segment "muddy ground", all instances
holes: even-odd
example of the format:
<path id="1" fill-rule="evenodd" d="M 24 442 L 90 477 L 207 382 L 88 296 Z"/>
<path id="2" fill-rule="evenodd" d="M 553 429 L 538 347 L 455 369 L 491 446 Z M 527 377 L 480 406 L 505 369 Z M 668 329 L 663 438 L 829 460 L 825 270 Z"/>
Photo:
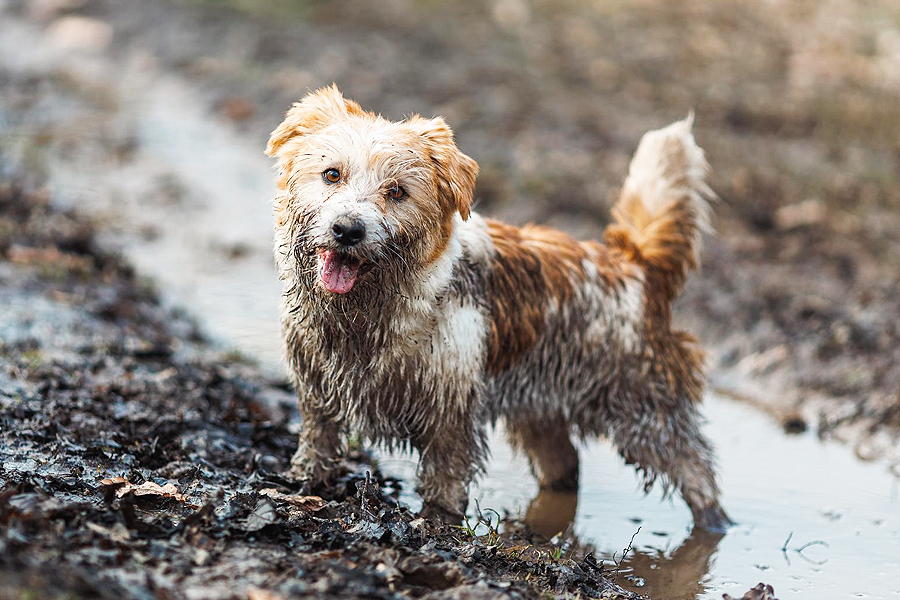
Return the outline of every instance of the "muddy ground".
<path id="1" fill-rule="evenodd" d="M 119 260 L 97 250 L 84 220 L 23 201 L 19 188 L 40 196 L 38 181 L 51 180 L 57 202 L 77 207 L 84 195 L 110 196 L 104 202 L 140 202 L 149 210 L 178 211 L 186 183 L 163 172 L 137 195 L 116 195 L 108 181 L 138 179 L 147 165 L 124 88 L 146 94 L 175 80 L 223 131 L 260 149 L 286 107 L 307 89 L 337 81 L 347 95 L 394 119 L 411 112 L 445 115 L 464 150 L 481 162 L 477 209 L 513 222 L 541 221 L 586 237 L 599 235 L 640 133 L 696 110 L 696 134 L 713 164 L 712 186 L 722 198 L 700 271 L 678 305 L 677 318 L 709 348 L 712 385 L 774 414 L 790 432 L 809 427 L 843 440 L 862 458 L 900 465 L 900 126 L 900 16 L 892 0 L 721 1 L 557 2 L 514 0 L 457 3 L 288 0 L 0 0 L 0 149 L 3 154 L 2 371 L 4 479 L 2 560 L 4 577 L 51 597 L 65 589 L 84 596 L 193 597 L 229 593 L 241 598 L 250 584 L 279 594 L 414 595 L 484 581 L 473 593 L 611 591 L 582 554 L 556 561 L 551 547 L 519 557 L 455 532 L 417 531 L 414 518 L 379 493 L 356 496 L 357 473 L 318 513 L 296 498 L 260 496 L 262 489 L 295 492 L 278 474 L 293 446 L 291 400 L 283 385 L 205 346 L 191 320 L 160 308 L 146 282 L 136 281 Z M 114 476 L 135 484 L 172 482 L 183 498 L 128 491 Z M 105 180 L 69 191 L 66 179 L 99 167 Z M 224 243 L 220 251 L 238 263 L 258 249 Z M 159 233 L 143 223 L 137 233 L 150 239 Z M 202 155 L 207 139 L 194 139 L 190 146 Z M 501 542 L 516 547 L 536 540 Z"/>
<path id="2" fill-rule="evenodd" d="M 588 550 L 562 549 L 510 521 L 502 537 L 495 531 L 500 517 L 490 515 L 478 531 L 429 523 L 396 503 L 397 482 L 384 481 L 361 453 L 347 458 L 347 474 L 336 487 L 316 496 L 298 494 L 296 484 L 281 477 L 296 443 L 297 417 L 290 392 L 259 375 L 258 370 L 208 347 L 190 320 L 160 307 L 153 291 L 142 285 L 126 264 L 96 248 L 89 226 L 49 207 L 46 194 L 6 182 L 0 188 L 0 333 L 0 598 L 182 599 L 237 598 L 255 600 L 308 597 L 538 598 L 545 594 L 611 598 L 635 597 L 614 584 L 616 565 L 598 565 Z"/>

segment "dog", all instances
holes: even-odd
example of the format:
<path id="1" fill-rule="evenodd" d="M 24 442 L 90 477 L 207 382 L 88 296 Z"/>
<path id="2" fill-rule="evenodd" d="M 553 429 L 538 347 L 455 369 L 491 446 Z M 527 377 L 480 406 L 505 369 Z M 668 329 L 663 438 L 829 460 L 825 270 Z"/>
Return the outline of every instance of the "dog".
<path id="1" fill-rule="evenodd" d="M 476 215 L 471 209 L 478 164 L 459 150 L 444 119 L 416 116 L 394 123 L 345 99 L 335 85 L 317 90 L 293 105 L 269 138 L 266 153 L 277 161 L 277 194 L 275 200 L 275 260 L 283 286 L 282 325 L 287 362 L 304 424 L 291 472 L 312 486 L 327 483 L 340 462 L 343 435 L 352 430 L 371 443 L 419 452 L 418 479 L 424 514 L 459 521 L 467 506 L 469 484 L 483 472 L 488 454 L 486 425 L 503 421 L 513 445 L 523 450 L 542 489 L 577 490 L 579 459 L 573 440 L 607 436 L 625 460 L 639 469 L 647 490 L 658 480 L 669 493 L 677 489 L 690 508 L 696 527 L 722 531 L 731 522 L 720 505 L 711 447 L 698 428 L 698 408 L 704 384 L 704 353 L 693 336 L 671 328 L 672 305 L 690 270 L 697 267 L 702 234 L 708 227 L 712 192 L 704 180 L 708 165 L 691 132 L 693 116 L 643 136 L 632 162 L 604 242 L 578 241 L 561 231 L 534 225 L 516 227 Z"/>

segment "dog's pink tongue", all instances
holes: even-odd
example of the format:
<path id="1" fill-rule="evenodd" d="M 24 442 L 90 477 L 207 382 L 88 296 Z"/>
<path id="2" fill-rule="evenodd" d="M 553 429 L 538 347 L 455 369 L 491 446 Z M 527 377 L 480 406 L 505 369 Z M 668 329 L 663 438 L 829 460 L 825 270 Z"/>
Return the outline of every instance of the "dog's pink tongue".
<path id="1" fill-rule="evenodd" d="M 330 292 L 343 294 L 351 290 L 355 283 L 358 274 L 359 262 L 350 262 L 342 259 L 338 253 L 332 250 L 325 250 L 320 252 L 319 257 L 321 262 L 320 267 L 320 276 L 323 286 Z"/>

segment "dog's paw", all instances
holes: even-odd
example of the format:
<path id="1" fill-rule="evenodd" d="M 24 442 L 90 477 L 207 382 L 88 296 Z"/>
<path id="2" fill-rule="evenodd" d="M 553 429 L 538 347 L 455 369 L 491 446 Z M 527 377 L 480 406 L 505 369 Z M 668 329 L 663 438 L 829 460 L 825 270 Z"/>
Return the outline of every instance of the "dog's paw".
<path id="1" fill-rule="evenodd" d="M 312 468 L 308 465 L 294 463 L 288 470 L 283 473 L 284 477 L 291 480 L 300 485 L 301 491 L 308 493 L 328 487 L 332 484 L 339 474 L 333 470 L 320 468 Z"/>
<path id="2" fill-rule="evenodd" d="M 714 504 L 701 510 L 694 514 L 694 524 L 695 528 L 703 529 L 712 533 L 725 533 L 727 529 L 735 524 L 718 504 Z"/>
<path id="3" fill-rule="evenodd" d="M 315 481 L 305 471 L 291 467 L 280 474 L 288 482 L 291 487 L 296 488 L 296 492 L 303 495 L 312 495 L 317 486 Z"/>
<path id="4" fill-rule="evenodd" d="M 460 525 L 464 517 L 463 513 L 435 503 L 425 503 L 419 515 L 426 519 L 436 521 L 448 525 Z"/>

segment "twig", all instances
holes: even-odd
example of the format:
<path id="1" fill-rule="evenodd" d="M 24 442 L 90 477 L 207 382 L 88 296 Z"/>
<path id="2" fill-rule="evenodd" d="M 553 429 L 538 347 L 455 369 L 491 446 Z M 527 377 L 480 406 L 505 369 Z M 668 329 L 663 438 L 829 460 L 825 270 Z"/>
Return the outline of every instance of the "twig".
<path id="1" fill-rule="evenodd" d="M 799 556 L 811 564 L 818 565 L 822 565 L 828 562 L 828 558 L 818 561 L 810 559 L 803 554 L 803 551 L 809 547 L 815 545 L 821 545 L 827 548 L 829 547 L 828 543 L 821 540 L 814 540 L 803 545 L 799 548 L 796 551 Z"/>
<path id="2" fill-rule="evenodd" d="M 802 546 L 796 550 L 797 553 L 801 553 L 807 548 L 814 545 L 821 545 L 827 548 L 830 546 L 827 542 L 820 540 L 815 540 L 807 543 Z"/>
<path id="3" fill-rule="evenodd" d="M 827 558 L 821 561 L 816 561 L 807 557 L 802 553 L 811 546 L 820 545 L 827 548 L 830 546 L 827 542 L 820 540 L 813 540 L 802 545 L 794 550 L 798 555 L 809 563 L 818 565 L 825 564 L 828 560 Z M 788 554 L 788 545 L 792 539 L 793 533 L 791 530 L 781 549 L 787 563 L 790 567 L 790 562 Z"/>
<path id="4" fill-rule="evenodd" d="M 788 536 L 784 543 L 784 544 L 781 550 L 785 555 L 786 553 L 788 544 L 792 538 L 793 534 L 792 530 Z"/>
<path id="5" fill-rule="evenodd" d="M 790 567 L 791 563 L 789 557 L 787 553 L 787 547 L 793 536 L 793 532 L 791 531 L 788 536 L 783 545 L 781 549 L 783 555 L 788 567 Z"/>
<path id="6" fill-rule="evenodd" d="M 641 530 L 641 526 L 640 525 L 632 536 L 627 547 L 623 550 L 623 554 L 621 558 L 616 563 L 616 570 L 614 576 L 617 580 L 621 567 L 621 563 L 625 560 L 629 551 L 633 549 L 633 542 L 636 536 Z"/>

